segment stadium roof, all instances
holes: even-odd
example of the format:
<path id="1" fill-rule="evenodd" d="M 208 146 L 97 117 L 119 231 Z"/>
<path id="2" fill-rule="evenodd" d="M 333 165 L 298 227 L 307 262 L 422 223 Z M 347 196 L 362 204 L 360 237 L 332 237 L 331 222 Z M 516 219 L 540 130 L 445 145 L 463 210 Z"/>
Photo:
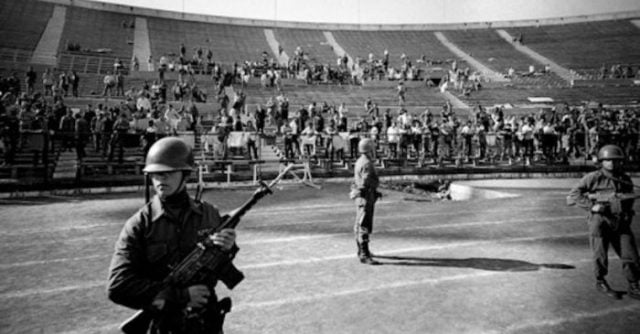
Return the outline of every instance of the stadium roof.
<path id="1" fill-rule="evenodd" d="M 529 20 L 575 16 L 640 11 L 640 1 L 633 0 L 459 0 L 284 0 L 105 0 L 98 1 L 140 7 L 144 7 L 178 12 L 253 19 L 282 21 L 364 24 L 435 24 L 450 23 Z"/>

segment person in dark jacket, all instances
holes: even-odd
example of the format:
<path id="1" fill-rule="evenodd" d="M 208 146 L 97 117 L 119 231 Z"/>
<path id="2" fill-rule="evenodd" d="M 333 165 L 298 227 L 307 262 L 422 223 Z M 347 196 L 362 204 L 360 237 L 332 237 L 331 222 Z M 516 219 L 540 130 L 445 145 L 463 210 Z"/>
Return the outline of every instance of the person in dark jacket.
<path id="1" fill-rule="evenodd" d="M 615 299 L 621 299 L 621 294 L 610 287 L 605 278 L 608 272 L 608 248 L 610 244 L 622 260 L 622 269 L 629 284 L 628 296 L 640 300 L 640 263 L 635 239 L 630 226 L 633 217 L 634 185 L 629 176 L 624 173 L 621 167 L 625 157 L 621 148 L 615 145 L 604 145 L 598 153 L 598 159 L 602 164 L 602 168 L 584 176 L 570 192 L 567 198 L 567 205 L 575 205 L 589 211 L 588 218 L 591 248 L 593 253 L 594 273 L 596 280 L 596 289 Z"/>
<path id="2" fill-rule="evenodd" d="M 156 195 L 137 212 L 127 220 L 116 243 L 109 270 L 108 298 L 118 304 L 135 309 L 143 309 L 154 314 L 146 333 L 222 333 L 222 320 L 215 290 L 217 275 L 202 275 L 201 280 L 185 286 L 162 283 L 170 270 L 190 253 L 198 243 L 208 238 L 232 259 L 238 249 L 235 243 L 236 234 L 234 229 L 222 229 L 218 232 L 211 234 L 224 221 L 217 209 L 209 203 L 193 199 L 187 192 L 186 182 L 195 165 L 192 150 L 181 138 L 167 137 L 155 142 L 147 155 L 144 171 L 150 178 Z"/>

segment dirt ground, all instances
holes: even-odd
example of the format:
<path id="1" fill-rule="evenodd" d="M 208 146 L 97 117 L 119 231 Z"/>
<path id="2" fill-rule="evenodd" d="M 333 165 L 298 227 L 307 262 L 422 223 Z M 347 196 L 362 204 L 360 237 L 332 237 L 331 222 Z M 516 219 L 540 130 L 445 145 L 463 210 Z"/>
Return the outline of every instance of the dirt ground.
<path id="1" fill-rule="evenodd" d="M 234 262 L 247 278 L 232 291 L 218 286 L 218 294 L 233 297 L 234 306 L 225 323 L 225 333 L 634 333 L 640 326 L 640 302 L 626 297 L 617 302 L 595 291 L 584 211 L 565 205 L 565 195 L 575 180 L 500 180 L 460 183 L 456 185 L 473 190 L 463 201 L 412 201 L 404 193 L 387 190 L 377 206 L 371 248 L 383 265 L 366 267 L 357 261 L 352 229 L 355 210 L 347 196 L 348 184 L 326 182 L 321 190 L 297 185 L 282 185 L 245 216 L 238 228 L 239 254 Z M 114 242 L 125 220 L 143 203 L 142 194 L 115 194 L 98 196 L 30 198 L 0 201 L 0 333 L 118 333 L 118 324 L 135 312 L 107 301 L 105 290 L 107 271 Z M 203 197 L 226 212 L 247 200 L 254 189 L 210 189 Z M 611 252 L 609 281 L 614 288 L 627 290 L 619 259 Z M 636 236 L 640 238 L 640 223 L 633 225 Z"/>

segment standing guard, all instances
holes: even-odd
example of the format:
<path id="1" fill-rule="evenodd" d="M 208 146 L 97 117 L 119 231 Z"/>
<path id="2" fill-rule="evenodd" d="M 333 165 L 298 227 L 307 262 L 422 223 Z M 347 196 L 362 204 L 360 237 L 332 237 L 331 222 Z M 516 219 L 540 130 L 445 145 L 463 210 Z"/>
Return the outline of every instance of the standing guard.
<path id="1" fill-rule="evenodd" d="M 635 239 L 630 227 L 634 213 L 633 209 L 634 195 L 634 185 L 629 176 L 622 171 L 624 156 L 622 149 L 615 145 L 604 145 L 598 153 L 598 160 L 602 163 L 602 168 L 584 176 L 570 192 L 567 198 L 567 205 L 576 205 L 588 211 L 588 220 L 590 236 L 590 243 L 593 254 L 594 271 L 597 290 L 615 299 L 621 299 L 621 294 L 610 287 L 605 279 L 608 272 L 608 249 L 610 244 L 622 261 L 622 269 L 629 283 L 628 296 L 640 300 L 640 287 L 638 283 L 640 276 L 640 263 Z"/>
<path id="2" fill-rule="evenodd" d="M 375 144 L 371 139 L 367 138 L 362 140 L 358 144 L 358 149 L 360 156 L 355 164 L 354 171 L 354 182 L 351 187 L 350 198 L 355 200 L 357 210 L 354 231 L 358 249 L 358 256 L 361 263 L 373 265 L 380 263 L 373 259 L 368 246 L 369 242 L 369 236 L 372 232 L 375 201 L 382 195 L 376 190 L 379 184 L 379 180 L 374 166 Z"/>

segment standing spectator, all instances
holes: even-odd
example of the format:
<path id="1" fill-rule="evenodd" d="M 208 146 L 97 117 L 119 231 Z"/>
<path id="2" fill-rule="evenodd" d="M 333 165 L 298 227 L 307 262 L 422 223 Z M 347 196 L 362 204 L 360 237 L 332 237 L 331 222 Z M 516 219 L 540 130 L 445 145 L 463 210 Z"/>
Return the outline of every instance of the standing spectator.
<path id="1" fill-rule="evenodd" d="M 86 145 L 89 140 L 91 133 L 88 122 L 82 116 L 80 112 L 75 115 L 76 120 L 75 121 L 75 129 L 76 151 L 78 161 L 82 161 L 86 155 L 85 148 Z"/>
<path id="2" fill-rule="evenodd" d="M 147 128 L 144 131 L 141 137 L 144 146 L 143 147 L 143 154 L 146 158 L 148 152 L 152 145 L 156 142 L 157 138 L 157 129 L 154 124 L 154 120 L 150 120 L 149 119 Z"/>
<path id="3" fill-rule="evenodd" d="M 256 129 L 251 120 L 247 120 L 244 130 L 246 132 L 247 140 L 246 146 L 247 146 L 248 157 L 251 161 L 251 159 L 257 160 L 259 157 L 258 155 L 257 144 L 258 135 Z"/>
<path id="4" fill-rule="evenodd" d="M 62 138 L 62 145 L 61 150 L 66 150 L 71 151 L 73 146 L 73 140 L 75 132 L 75 120 L 73 119 L 73 115 L 71 110 L 67 108 L 66 114 L 61 118 L 59 126 L 59 130 L 61 134 Z"/>
<path id="5" fill-rule="evenodd" d="M 77 74 L 75 70 L 73 71 L 72 71 L 69 77 L 69 81 L 71 85 L 72 89 L 72 96 L 77 98 L 78 96 L 79 81 L 80 81 L 79 75 Z"/>
<path id="6" fill-rule="evenodd" d="M 112 92 L 114 89 L 116 85 L 116 76 L 111 73 L 109 73 L 104 77 L 103 81 L 104 87 L 103 93 L 103 97 L 107 97 L 107 93 L 108 93 L 108 97 L 111 97 Z"/>
<path id="7" fill-rule="evenodd" d="M 61 94 L 65 97 L 67 96 L 69 89 L 69 79 L 66 73 L 65 72 L 61 72 L 59 76 L 58 84 L 58 88 L 60 89 Z"/>
<path id="8" fill-rule="evenodd" d="M 124 84 L 124 76 L 122 72 L 123 71 L 118 71 L 115 76 L 116 78 L 116 91 L 115 95 L 118 96 L 123 96 L 125 95 Z"/>
<path id="9" fill-rule="evenodd" d="M 101 148 L 102 140 L 102 131 L 103 125 L 105 121 L 105 114 L 101 111 L 96 118 L 95 116 L 90 123 L 90 128 L 92 132 L 93 136 L 94 144 L 94 148 L 96 152 L 100 152 Z"/>
<path id="10" fill-rule="evenodd" d="M 354 232 L 357 244 L 358 252 L 358 257 L 361 263 L 372 265 L 380 264 L 373 259 L 369 247 L 370 236 L 373 226 L 373 219 L 375 203 L 381 195 L 377 190 L 379 182 L 373 161 L 375 149 L 374 144 L 369 138 L 361 140 L 358 145 L 358 149 L 360 156 L 356 162 L 354 168 L 354 181 L 351 187 L 350 198 L 355 201 L 357 212 L 354 227 Z"/>
<path id="11" fill-rule="evenodd" d="M 110 153 L 112 147 L 112 143 L 114 138 L 114 132 L 113 130 L 114 126 L 114 122 L 112 113 L 109 109 L 104 115 L 104 119 L 98 132 L 101 138 L 102 144 L 102 156 L 105 157 Z"/>
<path id="12" fill-rule="evenodd" d="M 53 88 L 54 80 L 53 75 L 50 70 L 49 68 L 46 68 L 44 73 L 43 74 L 42 79 L 44 90 L 44 94 L 45 96 L 49 95 L 53 95 L 52 86 Z"/>
<path id="13" fill-rule="evenodd" d="M 256 128 L 259 133 L 263 133 L 264 131 L 266 115 L 266 111 L 259 103 L 256 107 L 255 114 L 254 112 L 254 117 L 256 124 Z"/>
<path id="14" fill-rule="evenodd" d="M 116 148 L 119 150 L 118 163 L 121 164 L 124 162 L 124 148 L 126 139 L 130 126 L 126 113 L 121 113 L 119 118 L 114 124 L 114 128 L 113 132 L 115 136 L 112 143 L 109 156 L 107 161 L 113 161 L 114 155 Z"/>
<path id="15" fill-rule="evenodd" d="M 35 84 L 37 77 L 37 75 L 32 66 L 29 66 L 28 70 L 25 75 L 26 86 L 27 90 L 27 94 L 30 95 L 34 93 L 35 89 Z"/>

